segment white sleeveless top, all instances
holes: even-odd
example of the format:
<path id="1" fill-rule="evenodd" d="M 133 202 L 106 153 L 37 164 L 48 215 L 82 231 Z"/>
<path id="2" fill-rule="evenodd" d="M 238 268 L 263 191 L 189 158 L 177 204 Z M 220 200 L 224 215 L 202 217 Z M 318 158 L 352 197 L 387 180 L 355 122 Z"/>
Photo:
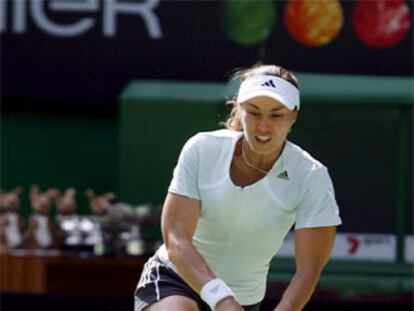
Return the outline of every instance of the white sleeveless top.
<path id="1" fill-rule="evenodd" d="M 201 212 L 193 239 L 193 243 L 216 276 L 224 280 L 229 287 L 235 292 L 238 302 L 245 306 L 262 301 L 265 293 L 267 273 L 269 268 L 269 262 L 279 249 L 290 228 L 295 222 L 295 229 L 339 225 L 341 221 L 332 183 L 326 167 L 312 157 L 306 152 L 288 140 L 281 155 L 265 177 L 251 185 L 243 187 L 235 186 L 230 177 L 230 168 L 237 141 L 241 138 L 243 133 L 229 130 L 220 130 L 212 132 L 200 133 L 189 139 L 182 150 L 169 188 L 169 192 L 193 198 L 201 201 Z M 179 273 L 169 258 L 164 243 L 157 252 L 163 262 Z"/>

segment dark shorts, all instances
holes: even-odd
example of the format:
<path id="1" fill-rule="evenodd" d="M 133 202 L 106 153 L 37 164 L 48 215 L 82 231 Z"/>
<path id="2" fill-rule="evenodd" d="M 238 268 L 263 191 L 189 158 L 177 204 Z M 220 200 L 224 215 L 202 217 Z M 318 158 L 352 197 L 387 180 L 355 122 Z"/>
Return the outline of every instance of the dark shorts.
<path id="1" fill-rule="evenodd" d="M 175 295 L 184 296 L 193 299 L 198 305 L 199 311 L 211 311 L 210 308 L 193 289 L 189 287 L 183 279 L 170 268 L 161 262 L 157 255 L 155 255 L 149 259 L 145 265 L 136 289 L 134 293 L 134 311 L 141 311 L 146 307 L 166 297 Z M 257 304 L 248 306 L 244 306 L 245 311 L 260 311 L 260 303 Z"/>

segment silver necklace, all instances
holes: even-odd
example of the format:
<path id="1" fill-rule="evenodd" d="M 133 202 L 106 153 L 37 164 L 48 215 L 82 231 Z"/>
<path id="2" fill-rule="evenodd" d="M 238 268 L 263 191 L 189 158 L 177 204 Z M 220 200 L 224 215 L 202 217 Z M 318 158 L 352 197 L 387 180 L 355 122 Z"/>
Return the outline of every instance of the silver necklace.
<path id="1" fill-rule="evenodd" d="M 251 168 L 252 168 L 264 174 L 268 174 L 268 171 L 263 170 L 252 164 L 246 159 L 244 149 L 244 138 L 242 141 L 242 156 L 245 163 L 247 165 Z"/>

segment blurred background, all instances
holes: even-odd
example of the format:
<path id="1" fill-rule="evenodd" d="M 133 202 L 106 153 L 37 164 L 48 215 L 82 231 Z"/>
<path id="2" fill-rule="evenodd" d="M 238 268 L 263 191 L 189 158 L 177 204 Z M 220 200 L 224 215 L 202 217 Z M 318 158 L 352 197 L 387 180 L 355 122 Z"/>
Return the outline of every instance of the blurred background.
<path id="1" fill-rule="evenodd" d="M 414 259 L 412 135 L 413 99 L 413 2 L 401 0 L 343 1 L 335 0 L 235 1 L 84 0 L 0 0 L 1 62 L 1 120 L 0 265 L 1 307 L 5 310 L 132 310 L 133 293 L 144 262 L 161 242 L 159 219 L 162 204 L 182 145 L 192 134 L 217 128 L 228 112 L 223 102 L 234 95 L 238 81 L 228 82 L 233 71 L 259 62 L 279 64 L 295 73 L 300 81 L 302 109 L 289 139 L 307 150 L 329 168 L 343 220 L 331 260 L 325 269 L 315 294 L 305 310 L 411 310 L 413 305 L 413 263 Z M 272 310 L 294 272 L 293 234 L 289 234 L 271 265 L 267 293 L 261 310 Z"/>

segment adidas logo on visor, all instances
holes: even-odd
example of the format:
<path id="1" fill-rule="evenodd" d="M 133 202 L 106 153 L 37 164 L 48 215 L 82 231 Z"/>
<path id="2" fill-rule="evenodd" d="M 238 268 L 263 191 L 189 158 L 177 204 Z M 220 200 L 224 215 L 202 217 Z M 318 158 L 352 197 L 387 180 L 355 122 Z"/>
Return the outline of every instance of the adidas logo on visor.
<path id="1" fill-rule="evenodd" d="M 262 84 L 260 85 L 262 86 L 266 86 L 276 88 L 276 87 L 273 82 L 274 81 L 270 80 Z"/>

